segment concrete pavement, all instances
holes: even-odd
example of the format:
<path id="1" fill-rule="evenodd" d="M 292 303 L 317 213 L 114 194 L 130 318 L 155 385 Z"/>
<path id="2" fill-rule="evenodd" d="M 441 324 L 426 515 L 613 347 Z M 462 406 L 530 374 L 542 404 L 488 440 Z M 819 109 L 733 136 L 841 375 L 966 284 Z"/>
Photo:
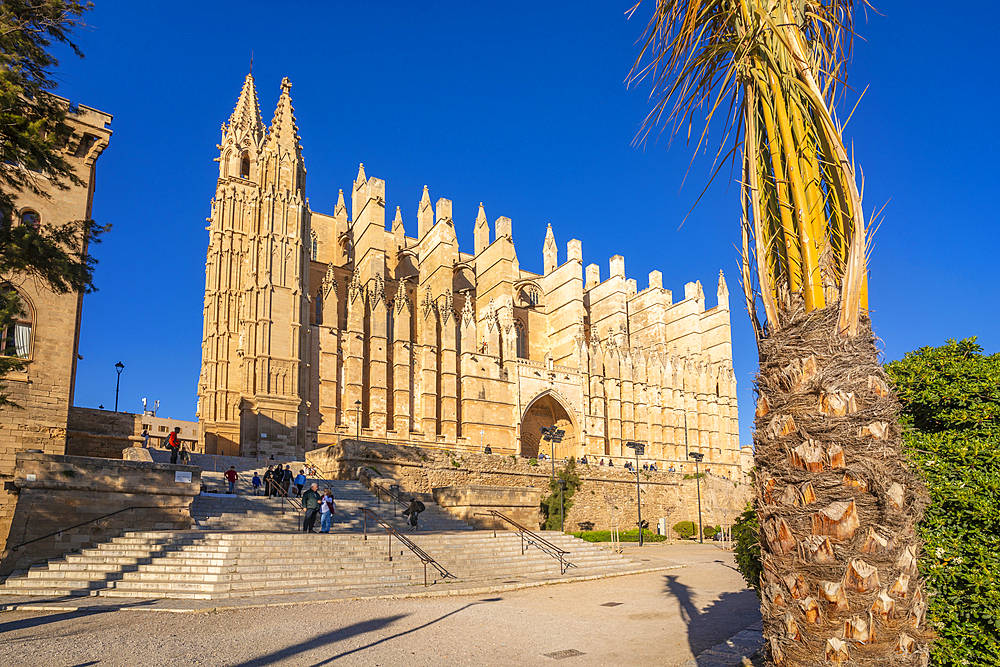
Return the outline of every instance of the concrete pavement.
<path id="1" fill-rule="evenodd" d="M 454 590 L 408 591 L 418 597 L 373 594 L 334 601 L 283 596 L 223 610 L 210 603 L 201 607 L 182 601 L 135 602 L 130 606 L 101 606 L 84 597 L 72 608 L 66 600 L 34 604 L 50 611 L 10 611 L 0 615 L 0 662 L 6 664 L 59 666 L 80 665 L 164 665 L 191 664 L 232 667 L 276 665 L 313 666 L 330 664 L 375 666 L 540 665 L 563 660 L 575 665 L 625 665 L 642 664 L 723 667 L 741 664 L 739 653 L 750 654 L 759 633 L 752 629 L 760 620 L 758 602 L 736 571 L 731 554 L 712 545 L 682 544 L 625 548 L 649 563 L 646 573 L 553 585 L 536 582 L 497 582 L 495 589 L 478 592 Z M 189 611 L 185 614 L 136 614 L 131 611 L 154 610 Z M 732 638 L 736 640 L 729 648 L 723 643 Z M 79 608 L 76 612 L 55 610 Z"/>

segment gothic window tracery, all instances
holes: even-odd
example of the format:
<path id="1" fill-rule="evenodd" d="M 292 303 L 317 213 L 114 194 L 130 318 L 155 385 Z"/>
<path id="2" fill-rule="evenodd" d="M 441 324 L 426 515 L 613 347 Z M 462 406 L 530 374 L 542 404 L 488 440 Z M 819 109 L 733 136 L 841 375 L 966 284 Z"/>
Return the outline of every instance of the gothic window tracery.
<path id="1" fill-rule="evenodd" d="M 528 359 L 527 344 L 527 338 L 525 326 L 521 319 L 515 318 L 514 321 L 514 327 L 516 354 L 517 358 Z"/>
<path id="2" fill-rule="evenodd" d="M 250 175 L 250 159 L 248 154 L 244 153 L 241 159 L 240 173 L 240 177 L 244 179 L 248 179 Z"/>

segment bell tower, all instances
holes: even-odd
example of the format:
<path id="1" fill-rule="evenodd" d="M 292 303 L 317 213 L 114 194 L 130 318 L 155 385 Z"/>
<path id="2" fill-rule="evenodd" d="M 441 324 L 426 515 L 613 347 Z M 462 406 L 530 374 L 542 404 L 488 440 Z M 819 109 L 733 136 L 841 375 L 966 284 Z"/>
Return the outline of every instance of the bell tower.
<path id="1" fill-rule="evenodd" d="M 220 172 L 210 218 L 205 297 L 202 371 L 199 383 L 199 418 L 206 452 L 227 455 L 301 457 L 305 447 L 306 386 L 302 371 L 302 351 L 308 323 L 308 265 L 309 211 L 304 195 L 305 171 L 290 95 L 291 82 L 284 78 L 270 131 L 263 126 L 253 78 L 248 74 L 233 114 L 223 130 L 219 161 Z"/>

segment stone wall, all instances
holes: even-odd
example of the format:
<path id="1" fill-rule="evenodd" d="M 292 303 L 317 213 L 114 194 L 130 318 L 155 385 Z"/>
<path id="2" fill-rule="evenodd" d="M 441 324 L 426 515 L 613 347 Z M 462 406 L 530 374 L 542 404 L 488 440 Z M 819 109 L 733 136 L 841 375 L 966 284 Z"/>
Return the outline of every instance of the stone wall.
<path id="1" fill-rule="evenodd" d="M 16 290 L 24 309 L 19 324 L 27 340 L 17 344 L 18 354 L 30 362 L 24 370 L 9 373 L 3 378 L 10 399 L 18 408 L 8 406 L 0 410 L 0 547 L 2 549 L 14 511 L 16 490 L 13 483 L 15 458 L 19 452 L 31 449 L 62 455 L 65 450 L 68 408 L 72 406 L 83 294 L 71 292 L 60 294 L 50 290 L 44 281 L 22 274 L 4 275 L 4 286 Z M 15 206 L 14 217 L 19 220 L 31 220 L 44 228 L 52 228 L 72 221 L 90 219 L 97 159 L 109 143 L 111 115 L 78 104 L 77 110 L 67 117 L 75 131 L 73 138 L 63 146 L 63 155 L 82 182 L 60 189 L 50 185 L 47 179 L 37 179 L 36 183 L 43 190 L 35 192 L 28 188 L 12 194 Z"/>
<path id="2" fill-rule="evenodd" d="M 168 530 L 190 528 L 190 504 L 200 490 L 200 471 L 198 467 L 23 452 L 17 454 L 14 483 L 18 493 L 6 549 L 0 561 L 0 576 L 73 550 L 85 549 L 119 535 L 126 530 Z M 129 507 L 137 508 L 73 530 L 67 528 Z M 44 539 L 14 551 L 10 547 L 62 530 L 62 534 Z M 178 481 L 178 473 L 190 473 L 191 482 Z"/>
<path id="3" fill-rule="evenodd" d="M 514 521 L 532 529 L 538 521 L 538 513 L 543 493 L 541 489 L 524 487 L 504 487 L 481 485 L 466 485 L 434 488 L 433 495 L 435 503 L 453 515 L 471 525 L 481 528 L 514 529 L 510 524 L 502 521 L 496 521 L 488 514 L 489 510 L 496 510 Z"/>
<path id="4" fill-rule="evenodd" d="M 316 465 L 323 474 L 339 479 L 356 479 L 363 468 L 373 468 L 379 476 L 392 479 L 408 492 L 429 493 L 444 487 L 479 485 L 502 487 L 527 487 L 539 490 L 541 496 L 547 495 L 552 471 L 550 461 L 531 466 L 528 459 L 506 455 L 461 454 L 444 450 L 362 441 L 344 440 L 341 444 L 307 452 L 307 460 Z M 593 529 L 609 529 L 615 517 L 621 530 L 634 528 L 636 521 L 636 474 L 621 468 L 578 465 L 577 469 L 583 483 L 575 495 L 566 517 L 565 528 L 569 531 L 593 524 Z M 657 518 L 665 517 L 669 526 L 685 520 L 698 521 L 698 487 L 696 480 L 679 473 L 639 471 L 643 518 L 655 527 Z M 750 485 L 706 474 L 700 484 L 703 523 L 716 525 L 730 523 L 740 514 L 752 491 Z M 541 525 L 540 511 L 534 525 Z M 564 464 L 557 462 L 557 470 Z"/>
<path id="5" fill-rule="evenodd" d="M 136 443 L 142 443 L 142 438 L 137 435 L 140 416 L 127 412 L 118 412 L 78 407 L 69 408 L 67 432 L 66 455 L 75 456 L 123 459 L 122 451 Z"/>

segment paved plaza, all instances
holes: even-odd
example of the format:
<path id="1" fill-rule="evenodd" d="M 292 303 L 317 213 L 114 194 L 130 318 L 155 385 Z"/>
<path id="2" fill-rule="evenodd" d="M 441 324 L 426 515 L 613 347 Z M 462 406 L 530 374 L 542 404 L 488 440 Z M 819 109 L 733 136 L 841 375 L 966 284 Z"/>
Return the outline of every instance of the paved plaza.
<path id="1" fill-rule="evenodd" d="M 150 605 L 137 601 L 78 598 L 33 603 L 39 608 L 49 607 L 52 611 L 8 611 L 0 614 L 0 664 L 55 667 L 158 665 L 195 665 L 237 667 L 346 665 L 405 666 L 574 665 L 680 665 L 760 621 L 758 602 L 735 569 L 732 554 L 709 544 L 627 546 L 628 552 L 665 569 L 641 574 L 477 594 L 327 601 L 286 596 L 253 600 L 251 607 L 221 608 L 218 603 L 172 600 Z M 689 663 L 715 667 L 718 663 L 706 658 Z M 58 611 L 68 606 L 80 606 L 80 611 Z"/>

